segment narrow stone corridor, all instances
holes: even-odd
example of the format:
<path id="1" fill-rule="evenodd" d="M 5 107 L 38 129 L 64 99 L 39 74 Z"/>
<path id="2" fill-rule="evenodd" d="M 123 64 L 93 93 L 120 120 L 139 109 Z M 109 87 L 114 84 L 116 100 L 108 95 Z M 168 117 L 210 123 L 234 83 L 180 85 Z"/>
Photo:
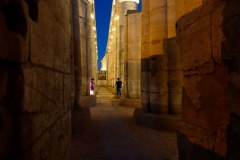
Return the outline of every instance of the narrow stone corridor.
<path id="1" fill-rule="evenodd" d="M 154 159 L 159 160 L 178 160 L 178 154 L 176 140 L 176 133 L 170 132 L 160 131 L 136 125 L 133 121 L 132 117 L 134 110 L 133 108 L 129 108 L 123 107 L 118 105 L 118 101 L 114 97 L 105 87 L 100 87 L 98 92 L 97 99 L 97 106 L 90 108 L 91 116 L 91 121 L 87 127 L 84 130 L 80 129 L 73 134 L 72 141 L 72 160 L 96 160 L 102 159 L 109 160 L 129 160 L 127 159 L 135 160 L 135 159 L 139 160 L 143 159 L 144 160 Z"/>

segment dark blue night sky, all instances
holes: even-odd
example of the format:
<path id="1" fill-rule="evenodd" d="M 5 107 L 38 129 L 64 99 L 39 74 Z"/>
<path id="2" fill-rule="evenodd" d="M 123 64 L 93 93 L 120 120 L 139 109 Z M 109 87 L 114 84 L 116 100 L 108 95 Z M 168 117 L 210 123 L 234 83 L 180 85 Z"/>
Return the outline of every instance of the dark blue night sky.
<path id="1" fill-rule="evenodd" d="M 98 68 L 100 71 L 101 67 L 101 61 L 104 56 L 106 49 L 107 40 L 108 36 L 109 27 L 110 19 L 112 4 L 112 0 L 95 0 L 95 6 L 96 24 L 97 29 L 98 45 Z M 141 10 L 141 6 L 140 4 L 138 9 Z"/>

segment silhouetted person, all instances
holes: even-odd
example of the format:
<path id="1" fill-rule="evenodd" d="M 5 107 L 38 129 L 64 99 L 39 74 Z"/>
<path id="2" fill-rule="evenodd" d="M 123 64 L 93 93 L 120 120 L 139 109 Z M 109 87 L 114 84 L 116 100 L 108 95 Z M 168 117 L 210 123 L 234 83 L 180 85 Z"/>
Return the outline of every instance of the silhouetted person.
<path id="1" fill-rule="evenodd" d="M 120 98 L 121 94 L 122 82 L 122 80 L 121 82 L 119 78 L 117 78 L 116 85 L 117 98 Z"/>

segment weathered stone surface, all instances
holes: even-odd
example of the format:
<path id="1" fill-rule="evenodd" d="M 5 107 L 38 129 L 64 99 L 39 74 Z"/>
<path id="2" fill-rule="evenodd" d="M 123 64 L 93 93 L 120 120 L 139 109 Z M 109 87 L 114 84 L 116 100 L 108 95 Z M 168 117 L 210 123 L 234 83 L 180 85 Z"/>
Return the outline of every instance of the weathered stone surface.
<path id="1" fill-rule="evenodd" d="M 72 1 L 68 0 L 58 1 L 44 0 L 48 7 L 52 9 L 51 10 L 53 13 L 55 18 L 61 27 L 64 29 L 65 33 L 71 33 L 71 25 L 70 21 L 71 15 L 71 6 L 70 2 Z"/>
<path id="2" fill-rule="evenodd" d="M 81 96 L 80 98 L 80 102 L 79 107 L 84 107 L 82 108 L 88 107 L 92 107 L 96 105 L 96 96 L 92 95 L 88 96 Z"/>
<path id="3" fill-rule="evenodd" d="M 86 2 L 84 1 L 80 1 L 79 6 L 80 10 L 79 8 L 79 16 L 82 17 L 86 17 Z"/>
<path id="4" fill-rule="evenodd" d="M 184 72 L 183 95 L 183 123 L 178 126 L 180 135 L 184 135 L 187 137 L 179 136 L 178 141 L 179 141 L 178 145 L 180 150 L 180 159 L 184 159 L 189 160 L 197 157 L 200 159 L 208 159 L 213 156 L 216 159 L 224 159 L 226 151 L 226 128 L 229 121 L 229 116 L 227 96 L 231 75 L 228 69 L 223 62 L 224 56 L 225 56 L 222 51 L 222 42 L 224 39 L 222 22 L 223 18 L 221 15 L 226 2 L 217 1 L 210 1 L 212 2 L 203 1 L 203 5 L 197 8 L 180 19 L 179 24 L 179 32 L 178 36 L 180 44 Z"/>
<path id="5" fill-rule="evenodd" d="M 193 72 L 192 70 L 197 71 L 197 69 L 204 65 L 205 64 L 210 63 L 210 67 L 209 65 L 204 71 L 198 71 L 207 73 L 211 72 L 215 68 L 214 67 L 212 63 L 211 40 L 211 35 L 210 16 L 206 16 L 190 26 L 188 28 L 186 31 L 179 33 L 179 40 L 181 48 L 180 50 L 181 54 L 182 64 L 183 70 L 189 70 Z M 194 37 L 196 38 L 191 38 Z"/>
<path id="6" fill-rule="evenodd" d="M 141 13 L 137 12 L 135 13 L 130 13 L 124 18 L 126 18 L 125 23 L 125 55 L 124 59 L 125 63 L 124 65 L 125 71 L 125 79 L 124 84 L 126 87 L 124 90 L 124 96 L 127 98 L 131 98 L 135 99 L 140 98 L 140 81 L 141 63 L 140 65 L 141 57 Z"/>
<path id="7" fill-rule="evenodd" d="M 144 111 L 149 112 L 150 110 L 150 104 L 149 85 L 149 68 L 150 60 L 149 62 L 150 50 L 150 45 L 149 41 L 150 37 L 149 33 L 150 23 L 150 11 L 149 13 L 150 7 L 150 1 L 142 1 L 142 22 L 141 26 L 142 30 L 141 45 L 141 105 Z"/>
<path id="8" fill-rule="evenodd" d="M 137 98 L 139 99 L 135 99 L 131 98 L 132 99 L 126 98 L 121 98 L 119 104 L 119 105 L 124 106 L 136 108 L 140 108 L 141 106 L 141 99 Z"/>
<path id="9" fill-rule="evenodd" d="M 64 82 L 63 89 L 63 100 L 64 110 L 67 109 L 74 109 L 72 108 L 74 105 L 75 87 L 76 87 L 74 82 L 74 78 L 73 80 L 74 76 L 72 75 L 64 75 L 63 80 L 64 80 L 63 84 Z"/>
<path id="10" fill-rule="evenodd" d="M 39 15 L 38 23 L 31 23 L 31 44 L 32 44 L 30 49 L 31 53 L 31 58 L 32 62 L 39 65 L 43 65 L 50 68 L 53 68 L 60 71 L 70 73 L 70 54 L 71 50 L 70 45 L 70 35 L 71 33 L 69 29 L 68 30 L 64 30 L 64 29 L 59 22 L 55 17 L 51 9 L 46 3 L 45 1 L 40 1 L 39 4 Z M 64 0 L 61 2 L 65 4 Z M 67 11 L 70 12 L 70 10 Z"/>
<path id="11" fill-rule="evenodd" d="M 73 108 L 74 100 L 75 87 L 81 88 L 74 82 L 79 79 L 81 66 L 74 61 L 76 57 L 72 46 L 78 42 L 78 51 L 80 51 L 80 32 L 76 39 L 72 42 L 72 25 L 79 24 L 79 21 L 73 23 L 72 14 L 72 7 L 75 3 L 69 0 L 57 1 L 44 0 L 42 1 L 5 1 L 0 1 L 0 75 L 1 79 L 0 84 L 0 142 L 0 159 L 5 159 L 68 160 L 70 156 L 71 126 L 71 109 Z M 79 62 L 82 55 L 78 55 L 77 61 Z M 74 66 L 79 71 L 75 73 Z M 90 85 L 86 81 L 86 86 Z M 87 73 L 88 68 L 84 69 Z M 87 74 L 84 78 L 88 79 Z M 76 17 L 79 18 L 79 13 Z M 91 98 L 90 102 L 93 102 Z"/>
<path id="12" fill-rule="evenodd" d="M 179 155 L 179 160 L 192 160 L 193 158 L 197 160 L 209 159 L 218 160 L 223 160 L 225 159 L 223 155 L 220 155 L 209 149 L 207 149 L 199 145 L 194 142 L 193 142 L 188 138 L 190 137 L 185 135 L 185 134 L 178 131 L 177 134 L 178 143 Z M 204 140 L 204 139 L 205 138 L 201 139 Z M 198 134 L 197 136 L 199 136 Z"/>
<path id="13" fill-rule="evenodd" d="M 141 92 L 141 105 L 144 111 L 149 112 L 150 112 L 151 108 L 150 110 L 150 94 L 147 92 Z"/>
<path id="14" fill-rule="evenodd" d="M 182 92 L 183 80 L 183 74 L 181 70 L 169 70 L 168 75 L 168 80 L 169 86 L 168 84 L 169 90 L 169 92 L 172 93 L 180 93 Z"/>
<path id="15" fill-rule="evenodd" d="M 157 68 L 157 64 L 158 64 L 156 61 L 155 65 L 151 65 L 151 70 L 150 75 L 151 73 L 150 82 L 150 92 L 157 93 L 155 92 L 163 93 L 167 93 L 168 91 L 168 71 L 166 70 L 160 70 Z"/>
<path id="16" fill-rule="evenodd" d="M 24 37 L 17 33 L 11 32 L 7 27 L 6 21 L 6 17 L 1 13 L 0 14 L 0 27 L 1 25 L 0 34 L 0 51 L 1 49 L 0 59 L 11 61 L 20 62 L 24 62 L 28 60 L 29 55 L 27 47 L 27 42 Z"/>
<path id="17" fill-rule="evenodd" d="M 183 78 L 182 65 L 181 61 L 180 48 L 178 44 L 177 43 L 176 38 L 173 38 L 168 40 L 168 77 L 169 97 L 169 113 L 174 114 L 180 114 L 182 111 L 182 94 Z"/>
<path id="18" fill-rule="evenodd" d="M 53 114 L 60 114 L 66 110 L 63 106 L 63 74 L 50 70 L 37 67 L 30 66 L 25 68 L 24 69 L 24 73 L 26 90 L 24 95 L 23 110 L 23 111 L 32 112 L 32 113 L 37 112 L 49 112 Z"/>
<path id="19" fill-rule="evenodd" d="M 217 8 L 217 9 L 213 11 L 211 16 L 212 16 L 211 28 L 212 32 L 212 49 L 214 61 L 218 63 L 222 63 L 222 51 L 221 53 L 222 47 L 221 43 L 222 44 L 224 40 L 224 37 L 222 27 L 223 18 L 222 14 L 224 7 L 224 4 Z"/>
<path id="20" fill-rule="evenodd" d="M 184 120 L 191 121 L 191 123 L 197 124 L 201 126 L 205 126 L 207 128 L 213 128 L 218 126 L 221 119 L 226 120 L 228 116 L 226 105 L 226 89 L 228 84 L 229 76 L 225 67 L 219 66 L 214 74 L 201 76 L 196 82 L 193 77 L 184 79 L 184 83 L 183 106 L 183 111 L 184 109 L 183 116 Z M 221 81 L 217 81 L 217 80 L 221 78 Z M 185 81 L 187 79 L 191 81 Z M 212 88 L 209 90 L 209 86 Z"/>
<path id="21" fill-rule="evenodd" d="M 31 132 L 34 131 L 41 130 L 40 126 L 44 126 L 45 125 L 40 122 L 42 121 L 34 121 L 36 120 L 40 118 L 40 119 L 44 119 L 46 117 L 41 117 L 41 115 L 38 116 L 34 115 L 27 115 L 21 118 L 22 119 L 21 124 L 25 132 L 21 132 L 22 144 L 22 149 L 26 148 L 24 147 L 29 147 L 29 145 L 33 145 L 33 147 L 24 154 L 22 155 L 17 155 L 15 156 L 19 159 L 28 159 L 33 157 L 38 160 L 43 159 L 52 160 L 59 159 L 63 159 L 67 158 L 66 156 L 70 150 L 71 130 L 71 112 L 69 111 L 56 119 L 55 123 L 51 124 L 49 128 L 41 131 L 43 131 L 39 133 L 35 132 Z M 35 140 L 37 133 L 38 135 L 41 133 L 41 137 L 36 138 Z M 37 127 L 31 129 L 28 125 Z"/>
<path id="22" fill-rule="evenodd" d="M 170 38 L 172 39 L 168 39 L 167 42 L 168 47 L 167 49 L 168 59 L 167 64 L 168 70 L 182 70 L 182 63 L 180 51 L 180 48 L 176 38 Z"/>
<path id="23" fill-rule="evenodd" d="M 176 37 L 176 9 L 175 2 L 176 4 L 175 0 L 168 0 L 167 5 L 168 5 L 167 10 L 167 15 L 168 31 L 168 38 Z"/>
<path id="24" fill-rule="evenodd" d="M 189 141 L 194 144 L 201 146 L 210 152 L 221 155 L 221 156 L 225 157 L 226 149 L 226 127 L 228 123 L 228 121 L 221 120 L 223 121 L 219 122 L 218 128 L 211 129 L 200 126 L 197 125 L 192 123 L 178 122 L 177 126 L 178 130 L 178 131 L 187 136 L 188 136 Z M 188 152 L 190 153 L 191 151 L 189 150 Z M 181 141 L 179 144 L 181 145 Z"/>
<path id="25" fill-rule="evenodd" d="M 203 2 L 202 0 L 187 0 L 189 1 L 182 0 L 178 0 L 176 7 L 176 15 L 177 19 L 181 18 L 181 17 L 190 12 L 193 10 L 197 10 L 195 9 L 199 7 L 202 6 Z M 189 23 L 191 23 L 190 21 Z"/>
<path id="26" fill-rule="evenodd" d="M 148 91 L 149 89 L 149 59 L 141 59 L 141 91 Z"/>
<path id="27" fill-rule="evenodd" d="M 168 92 L 157 92 L 159 93 L 154 92 L 150 92 L 150 103 L 151 107 L 150 105 L 151 111 L 155 114 L 167 114 L 169 110 L 168 107 Z"/>
<path id="28" fill-rule="evenodd" d="M 40 157 L 48 159 L 55 159 L 56 153 L 60 149 L 62 154 L 57 154 L 58 159 L 62 159 L 69 150 L 70 132 L 71 121 L 70 110 L 73 105 L 73 94 L 72 81 L 71 76 L 66 76 L 64 77 L 62 73 L 56 72 L 47 69 L 36 67 L 32 67 L 28 66 L 24 68 L 24 73 L 25 83 L 24 87 L 25 91 L 23 105 L 23 112 L 29 113 L 20 117 L 21 121 L 21 126 L 22 130 L 21 135 L 21 139 L 22 143 L 21 148 L 26 149 L 33 145 L 34 147 L 25 155 L 20 156 L 33 156 Z M 54 131 L 49 130 L 51 127 Z M 62 116 L 67 113 L 69 113 L 65 116 Z M 47 145 L 49 148 L 45 149 Z M 55 152 L 56 147 L 54 146 L 58 146 Z"/>
<path id="29" fill-rule="evenodd" d="M 182 112 L 182 92 L 178 93 L 169 93 L 168 97 L 169 99 L 169 104 L 168 108 L 169 108 L 168 110 L 169 114 L 181 114 Z"/>
<path id="30" fill-rule="evenodd" d="M 142 125 L 147 127 L 156 129 L 160 130 L 171 131 L 176 131 L 176 124 L 181 118 L 181 116 L 177 115 L 172 116 L 174 115 L 163 114 L 159 115 L 150 113 L 147 113 L 146 111 L 139 108 L 136 108 L 134 112 L 134 119 L 137 124 Z"/>

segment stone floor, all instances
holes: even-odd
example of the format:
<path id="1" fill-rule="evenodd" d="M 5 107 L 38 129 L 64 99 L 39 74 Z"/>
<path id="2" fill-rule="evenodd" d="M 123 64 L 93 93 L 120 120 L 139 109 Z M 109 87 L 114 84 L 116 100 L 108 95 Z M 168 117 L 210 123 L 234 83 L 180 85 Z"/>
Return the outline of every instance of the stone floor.
<path id="1" fill-rule="evenodd" d="M 72 160 L 178 160 L 178 153 L 176 145 L 176 135 L 174 132 L 170 132 L 160 131 L 136 125 L 133 120 L 132 117 L 134 110 L 133 108 L 122 107 L 118 105 L 118 100 L 114 98 L 108 90 L 104 87 L 100 87 L 98 92 L 97 99 L 97 106 L 90 108 L 91 116 L 91 121 L 88 126 L 84 129 L 80 129 L 74 132 L 72 139 Z"/>

